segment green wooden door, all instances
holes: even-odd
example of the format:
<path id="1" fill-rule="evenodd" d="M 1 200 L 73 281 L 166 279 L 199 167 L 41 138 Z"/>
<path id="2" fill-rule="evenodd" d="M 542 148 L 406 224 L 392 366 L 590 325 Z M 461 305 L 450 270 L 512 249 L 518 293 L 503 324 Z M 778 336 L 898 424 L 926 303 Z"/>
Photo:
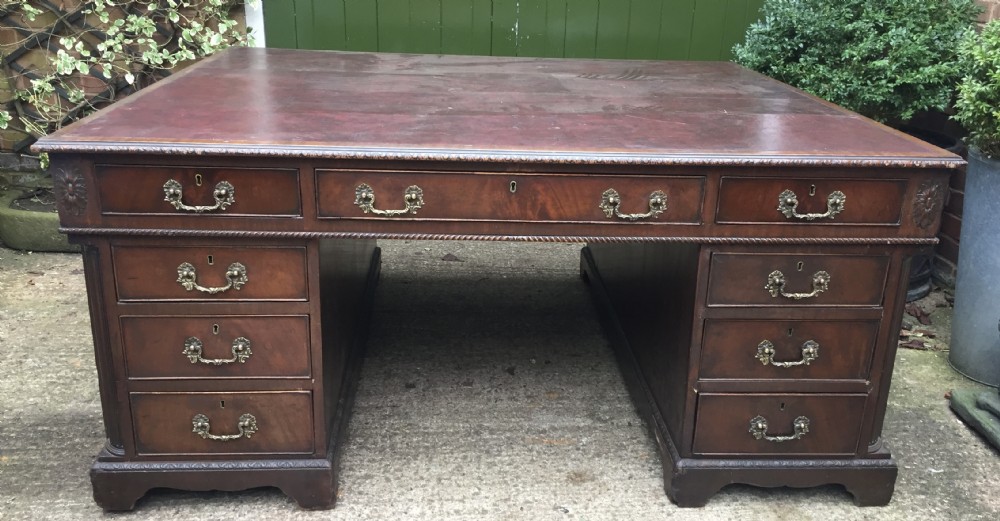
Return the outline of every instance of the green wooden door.
<path id="1" fill-rule="evenodd" d="M 747 26 L 756 19 L 763 0 L 264 0 L 265 40 L 269 47 L 396 52 L 523 56 L 714 60 L 729 60 L 732 46 L 743 39 Z"/>

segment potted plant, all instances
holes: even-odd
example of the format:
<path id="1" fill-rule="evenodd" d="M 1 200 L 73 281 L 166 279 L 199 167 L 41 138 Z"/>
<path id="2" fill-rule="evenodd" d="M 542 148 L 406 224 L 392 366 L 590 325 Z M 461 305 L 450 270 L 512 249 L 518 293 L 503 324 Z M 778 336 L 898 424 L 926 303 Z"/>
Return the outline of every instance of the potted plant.
<path id="1" fill-rule="evenodd" d="M 974 0 L 843 0 L 836 2 L 825 0 L 765 0 L 762 9 L 762 19 L 749 27 L 744 43 L 734 46 L 733 53 L 736 62 L 873 119 L 901 129 L 941 147 L 941 142 L 902 127 L 915 116 L 930 110 L 944 110 L 951 103 L 955 85 L 961 76 L 957 52 L 962 36 L 970 31 L 979 9 Z M 931 254 L 915 256 L 912 262 L 907 302 L 925 296 L 931 289 Z"/>
<path id="2" fill-rule="evenodd" d="M 955 308 L 949 361 L 958 371 L 976 380 L 995 386 L 1000 385 L 1000 336 L 997 331 L 1000 320 L 1000 208 L 1000 20 L 992 20 L 979 35 L 970 34 L 960 46 L 964 76 L 958 87 L 955 118 L 968 130 L 969 151 L 955 299 Z"/>

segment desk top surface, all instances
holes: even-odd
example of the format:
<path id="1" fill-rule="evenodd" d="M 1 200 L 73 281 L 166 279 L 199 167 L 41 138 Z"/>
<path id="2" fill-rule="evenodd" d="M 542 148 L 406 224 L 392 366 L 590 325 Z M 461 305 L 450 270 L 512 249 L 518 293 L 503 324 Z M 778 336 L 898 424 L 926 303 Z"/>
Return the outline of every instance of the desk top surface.
<path id="1" fill-rule="evenodd" d="M 267 156 L 366 159 L 683 164 L 791 164 L 949 167 L 962 164 L 958 157 L 732 63 L 548 59 L 385 54 L 234 48 L 215 56 L 38 141 L 36 151 Z"/>

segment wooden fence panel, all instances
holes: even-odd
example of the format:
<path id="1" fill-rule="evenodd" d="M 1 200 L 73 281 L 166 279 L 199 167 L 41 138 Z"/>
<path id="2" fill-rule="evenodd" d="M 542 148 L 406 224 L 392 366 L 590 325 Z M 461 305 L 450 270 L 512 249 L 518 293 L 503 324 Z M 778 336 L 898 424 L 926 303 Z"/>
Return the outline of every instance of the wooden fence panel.
<path id="1" fill-rule="evenodd" d="M 400 52 L 526 56 L 718 60 L 730 59 L 732 46 L 742 40 L 747 26 L 756 19 L 763 0 L 270 0 L 264 2 L 266 42 L 272 47 Z"/>

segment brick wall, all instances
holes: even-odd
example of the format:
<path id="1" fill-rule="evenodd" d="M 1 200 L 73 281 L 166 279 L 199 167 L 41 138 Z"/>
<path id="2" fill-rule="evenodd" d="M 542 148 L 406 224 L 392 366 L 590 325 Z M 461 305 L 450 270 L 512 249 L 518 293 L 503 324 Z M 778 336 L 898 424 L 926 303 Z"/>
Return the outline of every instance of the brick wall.
<path id="1" fill-rule="evenodd" d="M 954 285 L 959 252 L 960 232 L 964 197 L 965 171 L 954 173 L 950 181 L 950 190 L 948 202 L 944 210 L 939 238 L 940 242 L 935 250 L 934 269 L 934 276 L 941 282 L 949 286 Z M 984 8 L 978 20 L 981 25 L 991 20 L 1000 19 L 1000 0 L 976 0 Z"/>
<path id="2" fill-rule="evenodd" d="M 1000 0 L 976 0 L 983 7 L 983 11 L 979 19 L 979 23 L 984 23 L 994 19 L 1000 18 Z"/>

